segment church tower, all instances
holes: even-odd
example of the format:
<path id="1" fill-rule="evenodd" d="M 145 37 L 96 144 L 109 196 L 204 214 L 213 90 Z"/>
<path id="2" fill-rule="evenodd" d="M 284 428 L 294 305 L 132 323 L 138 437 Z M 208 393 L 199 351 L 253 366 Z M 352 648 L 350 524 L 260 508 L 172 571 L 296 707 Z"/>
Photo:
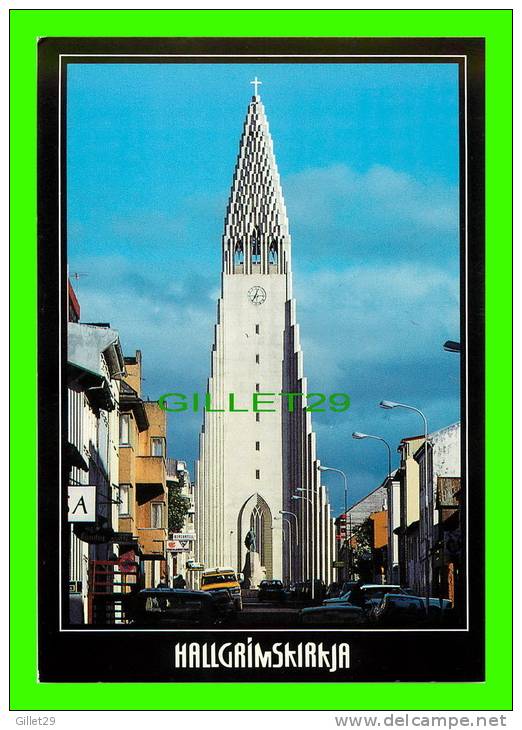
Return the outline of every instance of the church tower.
<path id="1" fill-rule="evenodd" d="M 262 573 L 268 578 L 301 580 L 313 577 L 331 580 L 334 555 L 334 528 L 325 489 L 321 484 L 310 412 L 305 410 L 306 398 L 281 394 L 306 394 L 295 301 L 292 297 L 291 246 L 287 215 L 266 115 L 255 80 L 255 93 L 248 106 L 226 215 L 222 243 L 222 281 L 207 390 L 207 407 L 200 439 L 200 455 L 196 467 L 196 516 L 198 559 L 208 568 L 224 565 L 243 572 L 248 551 L 244 541 L 248 533 L 256 535 L 253 550 L 258 553 Z"/>

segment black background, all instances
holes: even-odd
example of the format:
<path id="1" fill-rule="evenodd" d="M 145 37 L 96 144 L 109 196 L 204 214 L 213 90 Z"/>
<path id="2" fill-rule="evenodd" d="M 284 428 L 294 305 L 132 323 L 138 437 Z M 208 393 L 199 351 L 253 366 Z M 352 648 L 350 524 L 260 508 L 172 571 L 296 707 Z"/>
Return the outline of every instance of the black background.
<path id="1" fill-rule="evenodd" d="M 45 38 L 38 43 L 38 245 L 39 531 L 39 676 L 41 681 L 266 681 L 479 681 L 484 679 L 484 568 L 485 564 L 484 533 L 484 40 L 479 38 L 453 39 L 239 38 Z M 338 63 L 447 62 L 460 64 L 461 206 L 461 252 L 465 241 L 464 154 L 464 66 L 461 54 L 467 56 L 468 148 L 468 301 L 464 291 L 466 261 L 461 255 L 461 293 L 462 333 L 467 319 L 469 340 L 462 353 L 462 439 L 463 493 L 469 484 L 469 620 L 469 631 L 273 632 L 137 632 L 127 629 L 75 626 L 73 632 L 59 630 L 60 582 L 64 617 L 68 615 L 68 554 L 63 550 L 63 566 L 59 566 L 59 489 L 63 495 L 62 527 L 67 530 L 67 473 L 59 474 L 59 451 L 67 445 L 66 351 L 67 303 L 67 272 L 65 95 L 66 67 L 73 59 L 63 59 L 61 109 L 59 103 L 59 54 L 132 53 L 159 54 L 146 59 L 148 63 L 206 63 L 198 57 L 162 58 L 160 54 L 214 53 L 237 54 L 235 58 L 212 59 L 211 63 Z M 325 669 L 230 669 L 174 670 L 173 649 L 175 642 L 212 642 L 245 641 L 249 636 L 267 648 L 275 642 L 322 642 L 324 646 L 347 641 L 351 648 L 351 669 L 330 673 Z M 58 119 L 62 119 L 62 236 L 60 242 L 58 224 Z M 338 54 L 412 54 L 411 58 L 334 58 Z M 325 54 L 326 58 L 265 58 L 267 54 Z M 73 60 L 82 63 L 115 63 L 119 60 L 84 56 Z M 465 401 L 466 359 L 470 363 L 468 408 Z M 59 391 L 62 386 L 62 435 L 59 431 Z M 426 58 L 431 54 L 448 54 L 444 59 Z M 469 473 L 465 474 L 466 448 L 469 456 Z M 466 411 L 468 415 L 469 446 L 466 442 Z M 61 280 L 59 272 L 59 251 L 62 257 Z M 143 61 L 125 57 L 124 63 Z M 57 317 L 62 310 L 62 332 Z M 260 54 L 242 60 L 242 54 Z M 62 353 L 62 373 L 58 360 Z"/>

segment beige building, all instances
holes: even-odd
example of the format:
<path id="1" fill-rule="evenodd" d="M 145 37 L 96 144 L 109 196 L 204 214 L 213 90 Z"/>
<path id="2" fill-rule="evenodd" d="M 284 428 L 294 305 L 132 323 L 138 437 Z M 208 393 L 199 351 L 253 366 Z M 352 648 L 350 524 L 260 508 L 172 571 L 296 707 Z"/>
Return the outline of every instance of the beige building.
<path id="1" fill-rule="evenodd" d="M 119 524 L 121 532 L 128 532 L 132 539 L 125 547 L 125 558 L 130 561 L 134 559 L 139 562 L 141 583 L 145 587 L 155 587 L 166 574 L 167 504 L 166 459 L 166 415 L 156 402 L 141 400 L 141 352 L 137 351 L 134 357 L 125 357 L 126 375 L 121 387 L 119 444 L 120 458 L 119 491 Z"/>
<path id="2" fill-rule="evenodd" d="M 400 457 L 399 475 L 400 483 L 400 492 L 396 508 L 400 514 L 400 524 L 394 528 L 398 543 L 399 573 L 400 582 L 414 589 L 419 590 L 419 567 L 422 557 L 422 553 L 419 541 L 419 506 L 420 502 L 419 481 L 419 467 L 414 455 L 424 443 L 424 436 L 415 436 L 402 439 L 399 445 L 398 450 Z"/>

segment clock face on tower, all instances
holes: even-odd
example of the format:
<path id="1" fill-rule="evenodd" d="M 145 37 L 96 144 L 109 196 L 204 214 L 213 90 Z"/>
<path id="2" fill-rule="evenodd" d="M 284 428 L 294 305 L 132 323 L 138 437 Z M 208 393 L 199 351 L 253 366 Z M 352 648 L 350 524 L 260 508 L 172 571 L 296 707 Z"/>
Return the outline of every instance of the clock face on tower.
<path id="1" fill-rule="evenodd" d="M 254 286 L 249 289 L 248 293 L 248 297 L 251 302 L 255 304 L 259 305 L 265 302 L 267 294 L 264 288 L 260 286 Z"/>

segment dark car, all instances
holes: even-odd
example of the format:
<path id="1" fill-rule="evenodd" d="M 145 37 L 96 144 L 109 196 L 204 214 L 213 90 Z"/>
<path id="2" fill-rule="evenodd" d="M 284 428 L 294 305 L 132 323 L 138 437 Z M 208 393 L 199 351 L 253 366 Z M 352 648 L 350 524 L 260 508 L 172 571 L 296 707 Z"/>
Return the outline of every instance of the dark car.
<path id="1" fill-rule="evenodd" d="M 148 625 L 199 626 L 206 625 L 212 626 L 223 623 L 235 614 L 234 602 L 227 589 L 209 592 L 193 590 L 160 588 L 141 590 L 128 601 L 126 614 L 133 624 Z"/>
<path id="2" fill-rule="evenodd" d="M 399 585 L 391 584 L 363 584 L 358 591 L 358 600 L 354 596 L 355 592 L 354 588 L 350 589 L 347 593 L 343 593 L 339 597 L 325 600 L 325 605 L 333 604 L 348 603 L 361 606 L 369 609 L 379 604 L 385 594 L 403 594 L 404 590 Z"/>
<path id="3" fill-rule="evenodd" d="M 282 580 L 262 580 L 259 586 L 258 601 L 268 601 L 281 602 L 286 599 L 286 594 Z"/>
<path id="4" fill-rule="evenodd" d="M 451 603 L 448 599 L 428 598 L 428 612 L 426 612 L 426 598 L 408 594 L 384 594 L 380 604 L 372 610 L 370 618 L 376 626 L 385 628 L 394 627 L 412 628 L 419 627 L 435 626 L 446 623 L 451 613 Z"/>
<path id="5" fill-rule="evenodd" d="M 301 625 L 314 626 L 322 626 L 345 627 L 349 626 L 364 627 L 368 625 L 368 614 L 363 608 L 346 603 L 338 603 L 304 608 L 300 611 L 299 618 Z"/>

